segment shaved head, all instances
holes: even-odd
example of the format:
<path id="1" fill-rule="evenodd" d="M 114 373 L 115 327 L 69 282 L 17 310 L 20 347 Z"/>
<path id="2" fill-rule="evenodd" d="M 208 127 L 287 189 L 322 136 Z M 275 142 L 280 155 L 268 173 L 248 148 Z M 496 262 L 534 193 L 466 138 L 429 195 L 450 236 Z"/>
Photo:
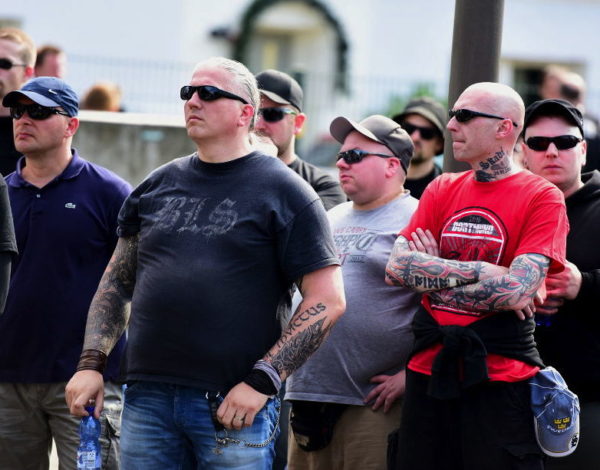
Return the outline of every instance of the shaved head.
<path id="1" fill-rule="evenodd" d="M 500 115 L 510 119 L 519 126 L 520 130 L 523 124 L 525 109 L 524 103 L 520 95 L 513 89 L 507 85 L 491 82 L 480 82 L 472 85 L 465 89 L 461 96 L 468 94 L 478 98 L 478 102 L 482 105 L 479 110 Z"/>

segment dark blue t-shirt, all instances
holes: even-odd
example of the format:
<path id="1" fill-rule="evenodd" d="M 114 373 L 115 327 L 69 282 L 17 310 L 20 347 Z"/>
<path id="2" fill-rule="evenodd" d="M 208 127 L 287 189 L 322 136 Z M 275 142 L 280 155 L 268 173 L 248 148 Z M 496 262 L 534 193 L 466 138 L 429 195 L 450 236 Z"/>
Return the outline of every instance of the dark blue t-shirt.
<path id="1" fill-rule="evenodd" d="M 274 345 L 280 334 L 278 311 L 287 307 L 285 301 L 292 283 L 306 274 L 338 262 L 324 208 L 314 190 L 296 174 L 277 159 L 256 152 L 228 162 L 213 164 L 203 162 L 195 155 L 177 159 L 153 172 L 127 199 L 119 216 L 119 237 L 139 234 L 136 282 L 132 303 L 127 352 L 127 380 L 148 380 L 179 384 L 225 392 L 248 374 L 254 363 Z"/>
<path id="2" fill-rule="evenodd" d="M 62 174 L 40 189 L 26 182 L 19 171 L 25 159 L 19 162 L 17 171 L 6 177 L 15 226 L 19 254 L 13 263 L 10 287 L 5 312 L 0 318 L 0 382 L 44 383 L 66 381 L 73 375 L 82 349 L 88 309 L 101 277 L 115 247 L 117 218 L 122 203 L 131 190 L 130 185 L 110 171 L 81 159 L 75 150 L 72 160 Z M 123 337 L 111 353 L 105 376 L 107 380 L 117 378 L 120 356 L 125 342 Z"/>

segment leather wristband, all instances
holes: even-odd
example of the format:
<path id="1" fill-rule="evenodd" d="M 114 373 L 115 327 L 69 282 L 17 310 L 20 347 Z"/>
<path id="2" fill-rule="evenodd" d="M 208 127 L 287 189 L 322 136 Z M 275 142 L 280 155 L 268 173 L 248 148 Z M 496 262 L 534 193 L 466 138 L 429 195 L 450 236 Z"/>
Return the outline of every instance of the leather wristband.
<path id="1" fill-rule="evenodd" d="M 76 370 L 76 371 L 87 370 L 94 370 L 103 373 L 105 369 L 107 360 L 107 355 L 99 350 L 91 349 L 87 349 L 82 351 Z"/>
<path id="2" fill-rule="evenodd" d="M 243 381 L 244 382 L 260 393 L 270 396 L 275 395 L 279 392 L 278 391 L 272 381 L 268 374 L 262 370 L 258 369 L 253 369 Z"/>

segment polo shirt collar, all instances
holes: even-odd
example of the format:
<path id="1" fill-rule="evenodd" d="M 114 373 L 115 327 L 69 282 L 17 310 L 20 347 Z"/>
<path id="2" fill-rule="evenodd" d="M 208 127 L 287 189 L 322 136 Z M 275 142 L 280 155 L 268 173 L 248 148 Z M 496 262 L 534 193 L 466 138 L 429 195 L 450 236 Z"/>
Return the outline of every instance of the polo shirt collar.
<path id="1" fill-rule="evenodd" d="M 67 167 L 63 171 L 63 172 L 51 181 L 48 185 L 58 180 L 65 180 L 72 179 L 78 176 L 84 167 L 84 162 L 82 158 L 80 158 L 76 149 L 71 148 L 72 157 Z M 16 187 L 20 187 L 30 185 L 22 176 L 22 169 L 25 163 L 25 157 L 23 156 L 18 161 L 15 176 L 17 176 L 9 181 L 9 185 Z"/>

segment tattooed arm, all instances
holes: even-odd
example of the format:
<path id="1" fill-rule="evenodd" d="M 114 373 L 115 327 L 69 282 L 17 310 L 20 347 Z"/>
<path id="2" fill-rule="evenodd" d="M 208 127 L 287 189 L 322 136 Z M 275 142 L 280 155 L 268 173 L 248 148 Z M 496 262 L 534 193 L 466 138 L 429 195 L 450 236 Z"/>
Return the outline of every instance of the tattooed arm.
<path id="1" fill-rule="evenodd" d="M 88 315 L 83 349 L 99 351 L 107 356 L 125 330 L 128 320 L 129 310 L 128 305 L 132 296 L 136 278 L 138 235 L 119 239 L 112 257 L 102 277 L 96 293 L 91 303 Z M 102 374 L 94 370 L 81 370 L 74 375 L 67 385 L 66 390 L 66 400 L 72 414 L 80 416 L 86 415 L 84 408 L 90 398 L 95 400 L 96 406 L 95 414 L 99 416 L 103 403 L 103 381 Z"/>
<path id="2" fill-rule="evenodd" d="M 430 297 L 435 302 L 454 307 L 463 308 L 484 312 L 507 310 L 521 311 L 527 308 L 531 305 L 538 290 L 543 284 L 550 262 L 548 258 L 539 254 L 525 254 L 516 257 L 511 264 L 508 274 L 487 279 L 477 283 L 429 293 Z"/>
<path id="3" fill-rule="evenodd" d="M 330 331 L 332 326 L 345 310 L 345 300 L 340 266 L 330 266 L 307 274 L 296 283 L 302 295 L 303 299 L 280 338 L 262 359 L 273 366 L 282 380 L 286 379 L 291 373 L 304 363 L 313 352 L 317 350 Z M 243 382 L 234 387 L 227 395 L 217 411 L 218 420 L 227 427 L 238 429 L 252 424 L 255 415 L 264 405 L 268 397 L 260 393 L 247 384 Z M 240 421 L 236 423 L 236 416 Z"/>
<path id="4" fill-rule="evenodd" d="M 409 288 L 418 292 L 427 292 L 445 289 L 471 284 L 500 275 L 506 272 L 506 268 L 481 261 L 474 261 L 470 262 L 450 260 L 434 256 L 428 253 L 412 250 L 407 239 L 400 235 L 394 244 L 386 269 L 386 283 Z M 424 232 L 420 228 L 416 231 Z M 414 241 L 419 237 L 413 237 Z"/>

